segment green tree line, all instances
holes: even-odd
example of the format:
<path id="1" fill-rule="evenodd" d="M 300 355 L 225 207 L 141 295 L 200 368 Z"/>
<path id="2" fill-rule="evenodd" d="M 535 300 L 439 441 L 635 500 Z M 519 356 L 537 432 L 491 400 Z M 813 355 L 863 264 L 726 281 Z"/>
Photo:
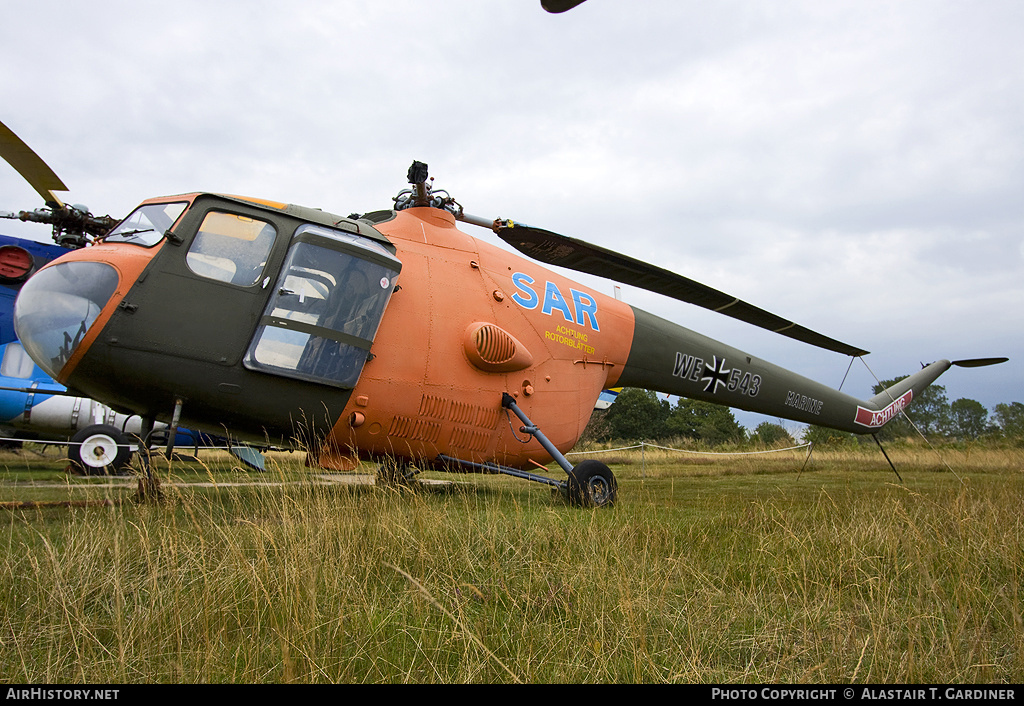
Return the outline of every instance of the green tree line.
<path id="1" fill-rule="evenodd" d="M 607 410 L 595 412 L 585 436 L 597 441 L 652 442 L 686 439 L 713 446 L 751 441 L 760 442 L 768 446 L 795 443 L 791 436 L 782 425 L 764 422 L 750 433 L 739 424 L 730 408 L 703 401 L 681 398 L 673 405 L 666 399 L 660 398 L 655 392 L 627 387 L 621 391 L 613 405 Z"/>
<path id="2" fill-rule="evenodd" d="M 712 446 L 753 441 L 770 446 L 793 443 L 792 437 L 782 425 L 764 422 L 751 432 L 739 424 L 729 407 L 680 397 L 674 405 L 653 391 L 625 388 L 608 410 L 595 412 L 586 433 L 587 438 L 598 441 L 651 442 L 686 439 Z M 944 385 L 931 385 L 918 395 L 907 410 L 909 417 L 902 415 L 888 424 L 878 434 L 884 441 L 923 435 L 928 438 L 969 441 L 985 438 L 1009 440 L 1024 445 L 1024 404 L 1016 402 L 998 404 L 990 411 L 974 399 L 961 398 L 949 403 Z M 818 443 L 855 442 L 859 436 L 812 425 L 806 430 L 803 440 Z M 880 381 L 872 390 L 876 395 L 904 378 Z"/>

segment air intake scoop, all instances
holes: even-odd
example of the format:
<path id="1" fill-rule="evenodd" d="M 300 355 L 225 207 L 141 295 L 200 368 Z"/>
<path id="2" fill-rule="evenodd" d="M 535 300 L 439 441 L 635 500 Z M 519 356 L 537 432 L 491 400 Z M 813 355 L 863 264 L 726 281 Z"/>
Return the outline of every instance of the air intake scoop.
<path id="1" fill-rule="evenodd" d="M 512 372 L 530 367 L 533 363 L 533 356 L 516 338 L 495 324 L 476 321 L 467 328 L 464 339 L 464 350 L 471 363 L 480 370 L 487 372 Z"/>

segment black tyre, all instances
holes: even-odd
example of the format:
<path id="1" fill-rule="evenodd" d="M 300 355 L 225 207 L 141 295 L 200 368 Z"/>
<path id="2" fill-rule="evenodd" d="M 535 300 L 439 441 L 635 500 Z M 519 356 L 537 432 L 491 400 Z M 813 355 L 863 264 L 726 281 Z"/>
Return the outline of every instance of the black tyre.
<path id="1" fill-rule="evenodd" d="M 569 501 L 576 505 L 587 507 L 602 507 L 614 505 L 617 494 L 617 483 L 610 468 L 602 462 L 594 460 L 585 460 L 573 468 L 569 475 L 567 484 L 568 496 Z"/>
<path id="2" fill-rule="evenodd" d="M 409 465 L 396 459 L 389 458 L 381 460 L 376 470 L 376 485 L 384 487 L 401 488 L 406 488 L 411 485 L 416 472 L 410 469 Z"/>
<path id="3" fill-rule="evenodd" d="M 107 425 L 93 425 L 79 431 L 73 436 L 68 448 L 68 457 L 73 466 L 86 475 L 117 475 L 127 466 L 131 459 L 132 453 L 126 437 L 117 428 Z"/>

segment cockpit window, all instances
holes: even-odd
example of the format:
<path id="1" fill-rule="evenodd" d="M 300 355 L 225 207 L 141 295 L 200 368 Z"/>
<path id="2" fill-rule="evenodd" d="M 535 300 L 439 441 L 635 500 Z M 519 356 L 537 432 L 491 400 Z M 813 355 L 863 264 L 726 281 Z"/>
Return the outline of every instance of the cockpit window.
<path id="1" fill-rule="evenodd" d="M 354 386 L 368 357 L 369 349 L 395 285 L 401 263 L 378 244 L 364 238 L 319 227 L 307 226 L 297 230 L 277 284 L 245 359 L 245 365 L 252 369 L 343 387 Z"/>
<path id="2" fill-rule="evenodd" d="M 0 360 L 0 376 L 5 377 L 24 379 L 30 379 L 35 369 L 35 364 L 19 342 L 14 341 L 7 344 Z"/>
<path id="3" fill-rule="evenodd" d="M 249 287 L 259 282 L 276 236 L 276 229 L 268 222 L 244 216 L 211 210 L 206 216 L 186 255 L 186 262 L 191 270 L 197 274 L 216 280 Z"/>
<path id="4" fill-rule="evenodd" d="M 104 242 L 124 242 L 149 247 L 158 243 L 172 226 L 188 205 L 185 201 L 170 203 L 145 205 L 138 208 L 108 234 L 103 238 Z"/>
<path id="5" fill-rule="evenodd" d="M 55 379 L 73 354 L 117 288 L 119 281 L 118 271 L 109 264 L 98 262 L 71 261 L 53 263 L 32 276 L 23 286 L 14 306 L 14 323 L 18 339 L 43 370 Z"/>

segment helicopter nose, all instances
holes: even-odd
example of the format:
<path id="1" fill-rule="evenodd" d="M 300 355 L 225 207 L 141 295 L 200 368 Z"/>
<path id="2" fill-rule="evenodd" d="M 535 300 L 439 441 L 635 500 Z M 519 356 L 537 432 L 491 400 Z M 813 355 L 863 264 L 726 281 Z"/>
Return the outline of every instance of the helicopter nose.
<path id="1" fill-rule="evenodd" d="M 115 291 L 119 282 L 119 274 L 113 266 L 101 262 L 74 261 L 55 263 L 39 271 L 24 284 L 16 300 L 13 313 L 15 330 L 25 349 L 33 360 L 54 379 L 59 379 L 59 374 Z"/>

